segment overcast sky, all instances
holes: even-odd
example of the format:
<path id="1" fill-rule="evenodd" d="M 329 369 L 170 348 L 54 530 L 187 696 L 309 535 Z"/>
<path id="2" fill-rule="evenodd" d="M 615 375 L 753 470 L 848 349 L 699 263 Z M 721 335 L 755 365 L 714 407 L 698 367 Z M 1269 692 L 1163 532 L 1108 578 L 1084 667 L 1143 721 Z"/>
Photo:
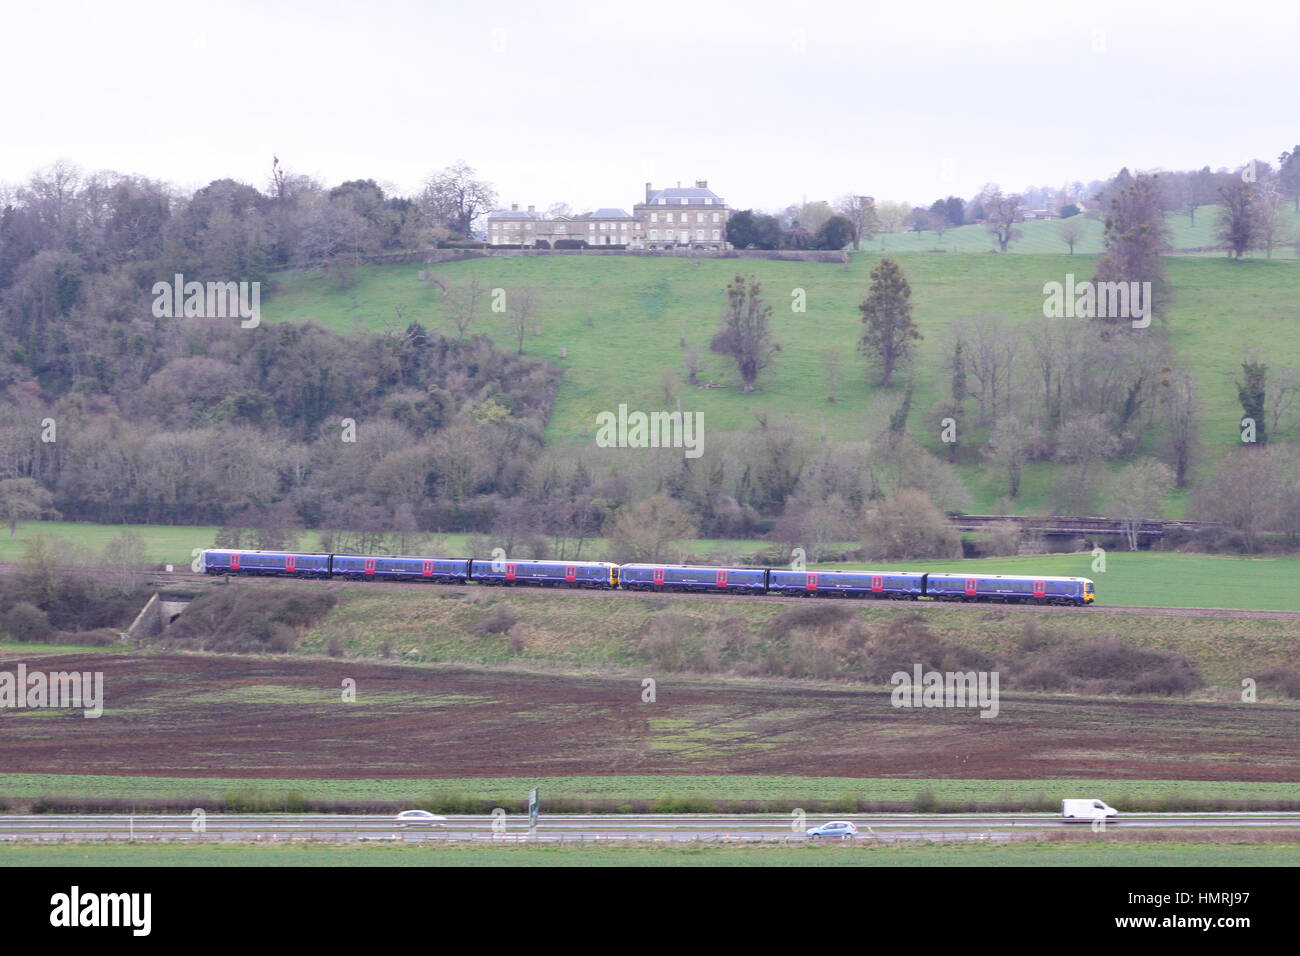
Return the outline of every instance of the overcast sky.
<path id="1" fill-rule="evenodd" d="M 16 183 L 56 159 L 162 179 L 190 189 L 224 176 L 265 187 L 273 152 L 291 169 L 330 184 L 369 177 L 400 193 L 414 193 L 429 173 L 462 158 L 496 186 L 502 202 L 630 207 L 650 180 L 659 186 L 704 179 L 734 207 L 777 208 L 804 198 L 832 200 L 848 191 L 920 203 L 951 193 L 968 197 L 990 180 L 1010 189 L 1107 177 L 1120 168 L 1237 167 L 1253 157 L 1272 160 L 1300 139 L 1299 2 L 1058 3 L 1054 2 L 712 2 L 375 2 L 47 2 L 5 9 L 0 58 L 0 182 Z"/>

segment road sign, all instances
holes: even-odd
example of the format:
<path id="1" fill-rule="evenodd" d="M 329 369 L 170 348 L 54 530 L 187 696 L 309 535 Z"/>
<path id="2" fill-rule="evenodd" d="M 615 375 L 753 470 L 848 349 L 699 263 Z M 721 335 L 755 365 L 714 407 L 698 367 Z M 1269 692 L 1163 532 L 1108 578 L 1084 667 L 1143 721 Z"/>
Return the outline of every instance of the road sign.
<path id="1" fill-rule="evenodd" d="M 529 820 L 530 838 L 535 831 L 537 825 L 539 806 L 538 789 L 534 788 L 530 791 L 529 798 Z"/>

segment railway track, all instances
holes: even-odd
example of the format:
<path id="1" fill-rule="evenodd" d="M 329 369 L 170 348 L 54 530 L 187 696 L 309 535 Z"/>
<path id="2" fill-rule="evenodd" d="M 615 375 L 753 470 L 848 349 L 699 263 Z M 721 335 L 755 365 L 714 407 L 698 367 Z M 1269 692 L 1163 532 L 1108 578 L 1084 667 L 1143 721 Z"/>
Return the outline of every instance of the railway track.
<path id="1" fill-rule="evenodd" d="M 637 599 L 720 602 L 729 601 L 751 602 L 755 600 L 788 605 L 798 605 L 811 601 L 839 600 L 865 604 L 884 604 L 922 610 L 942 609 L 967 613 L 1016 613 L 1218 619 L 1246 619 L 1300 621 L 1300 611 L 1287 610 L 1149 606 L 1093 605 L 1083 608 L 1048 605 L 1016 604 L 987 601 L 969 603 L 928 599 L 904 600 L 825 597 L 811 598 L 737 593 L 691 592 L 634 592 L 619 590 L 548 588 L 526 585 L 517 585 L 493 590 L 517 589 L 524 593 L 554 592 L 594 599 Z M 197 586 L 225 586 L 226 582 L 237 580 L 240 585 L 262 587 L 296 586 L 373 589 L 411 589 L 437 593 L 475 593 L 488 587 L 480 584 L 457 585 L 415 581 L 378 581 L 320 580 L 308 578 L 285 579 L 266 576 L 239 576 L 235 578 L 183 571 L 165 572 L 149 571 L 141 574 L 152 588 L 192 583 Z M 121 576 L 123 571 L 113 568 L 78 567 L 64 569 L 97 576 Z M 0 574 L 11 573 L 18 566 L 0 563 Z"/>
<path id="2" fill-rule="evenodd" d="M 526 593 L 550 592 L 596 599 L 636 599 L 723 602 L 768 602 L 787 605 L 799 605 L 814 601 L 844 601 L 867 605 L 905 606 L 917 610 L 943 609 L 969 613 L 1012 613 L 1229 619 L 1266 619 L 1300 621 L 1300 611 L 1256 609 L 1097 605 L 1080 608 L 1068 606 L 1017 604 L 984 601 L 975 603 L 929 599 L 903 600 L 833 597 L 812 598 L 721 592 L 653 592 L 517 585 L 506 588 L 491 587 L 491 594 L 511 589 Z M 314 580 L 295 578 L 293 583 L 311 586 L 371 590 L 378 588 L 411 589 L 439 593 L 477 593 L 490 587 L 478 584 L 459 585 L 408 581 L 385 581 L 363 582 L 340 580 Z M 235 579 L 188 573 L 157 576 L 151 582 L 159 586 L 183 582 L 216 583 Z M 239 576 L 238 583 L 259 586 L 283 586 L 287 581 L 270 577 Z"/>

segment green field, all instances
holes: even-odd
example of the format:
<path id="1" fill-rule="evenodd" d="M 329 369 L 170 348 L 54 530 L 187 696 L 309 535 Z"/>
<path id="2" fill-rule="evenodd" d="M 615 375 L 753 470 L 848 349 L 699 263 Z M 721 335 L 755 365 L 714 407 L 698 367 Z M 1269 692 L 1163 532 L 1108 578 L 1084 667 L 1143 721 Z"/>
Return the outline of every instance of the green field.
<path id="1" fill-rule="evenodd" d="M 137 535 L 143 544 L 145 559 L 152 563 L 171 563 L 180 571 L 188 570 L 194 548 L 212 548 L 219 528 L 208 526 L 154 525 L 106 525 L 82 522 L 42 521 L 19 522 L 14 538 L 0 533 L 0 562 L 12 562 L 22 560 L 27 542 L 39 536 L 62 542 L 76 549 L 92 553 L 101 551 L 115 537 L 127 531 Z M 682 544 L 687 553 L 698 555 L 726 555 L 733 562 L 748 559 L 755 564 L 754 554 L 773 548 L 770 542 L 745 539 L 696 539 Z M 442 554 L 469 555 L 468 539 L 473 535 L 451 533 L 429 535 Z M 296 546 L 305 551 L 321 551 L 319 532 L 304 530 Z M 594 538 L 584 547 L 583 560 L 599 560 L 605 551 L 605 539 Z M 837 547 L 852 548 L 852 543 L 842 542 Z"/>
<path id="2" fill-rule="evenodd" d="M 1095 580 L 1098 604 L 1113 606 L 1207 607 L 1237 609 L 1300 610 L 1300 557 L 1265 558 L 1171 553 L 1110 551 L 1105 554 L 1106 572 L 1094 571 L 1092 553 L 1084 553 L 973 559 L 957 561 L 911 562 L 898 568 L 920 568 L 926 571 L 989 574 L 1033 574 L 1088 577 Z M 843 563 L 834 567 L 847 569 L 867 566 Z"/>
<path id="3" fill-rule="evenodd" d="M 947 230 L 940 236 L 933 231 L 896 233 L 876 237 L 864 246 L 864 251 L 896 253 L 942 251 L 946 252 L 983 253 L 996 247 L 996 242 L 983 225 L 971 225 Z M 1214 234 L 1218 208 L 1208 206 L 1198 209 L 1195 227 L 1186 213 L 1167 213 L 1167 222 L 1171 231 L 1171 249 L 1176 250 L 1203 249 L 1221 244 Z M 1009 246 L 1008 252 L 1014 254 L 1069 254 L 1068 246 L 1060 239 L 1061 220 L 1041 220 L 1020 223 L 1017 227 L 1024 235 Z M 1102 220 L 1083 217 L 1076 220 L 1082 225 L 1082 235 L 1075 245 L 1075 255 L 1095 254 L 1102 251 L 1104 228 Z M 1293 241 L 1273 249 L 1273 258 L 1296 258 L 1296 249 Z M 1292 236 L 1300 229 L 1300 216 L 1290 204 L 1286 209 Z M 1223 250 L 1178 254 L 1225 257 Z"/>
<path id="4" fill-rule="evenodd" d="M 230 790 L 251 790 L 268 795 L 296 793 L 311 801 L 370 801 L 417 804 L 436 794 L 454 794 L 504 803 L 524 801 L 529 790 L 539 786 L 544 810 L 548 799 L 646 800 L 699 797 L 715 800 L 783 802 L 795 808 L 803 801 L 837 801 L 850 794 L 871 802 L 912 802 L 921 791 L 929 791 L 940 804 L 982 804 L 1057 801 L 1064 796 L 1086 792 L 1121 808 L 1139 801 L 1153 806 L 1161 800 L 1280 801 L 1300 799 L 1300 783 L 1283 782 L 1132 780 L 985 780 L 771 776 L 633 775 L 546 777 L 351 780 L 117 776 L 49 774 L 0 774 L 0 796 L 10 799 L 33 799 L 43 795 L 112 799 L 218 799 Z"/>
<path id="5" fill-rule="evenodd" d="M 1300 845 L 1281 843 L 1075 843 L 939 844 L 872 846 L 860 841 L 851 846 L 707 844 L 681 844 L 489 846 L 466 844 L 428 844 L 423 846 L 266 844 L 218 845 L 84 844 L 32 846 L 17 844 L 0 845 L 0 866 L 30 867 L 91 866 L 728 866 L 1232 866 L 1295 866 L 1300 864 Z"/>
<path id="6" fill-rule="evenodd" d="M 818 263 L 634 257 L 541 256 L 479 259 L 437 266 L 437 274 L 450 281 L 475 278 L 489 288 L 533 285 L 544 291 L 539 335 L 528 334 L 524 353 L 550 361 L 564 372 L 546 439 L 552 444 L 593 442 L 596 414 L 626 403 L 630 409 L 654 410 L 668 406 L 660 372 L 673 370 L 683 410 L 703 412 L 707 435 L 752 428 L 758 415 L 789 424 L 808 436 L 857 441 L 881 430 L 902 392 L 870 386 L 855 347 L 862 328 L 857 308 L 879 256 L 864 251 L 845 266 Z M 1237 443 L 1240 412 L 1234 383 L 1244 351 L 1264 348 L 1272 368 L 1300 364 L 1300 335 L 1295 335 L 1300 264 L 1292 260 L 1234 262 L 1222 257 L 1171 257 L 1166 268 L 1176 294 L 1168 325 L 1177 363 L 1195 371 L 1206 410 L 1204 437 L 1209 461 Z M 922 422 L 923 413 L 948 393 L 943 361 L 950 345 L 949 324 L 960 317 L 996 312 L 1013 324 L 1042 315 L 1044 282 L 1092 276 L 1093 256 L 904 253 L 898 257 L 911 284 L 916 321 L 925 338 L 918 346 L 912 434 L 937 453 L 943 446 Z M 354 287 L 340 292 L 311 270 L 278 274 L 265 314 L 269 321 L 310 320 L 339 331 L 395 328 L 397 313 L 448 333 L 450 324 L 439 314 L 439 293 L 418 282 L 418 266 L 363 266 Z M 753 395 L 742 393 L 734 367 L 708 349 L 728 281 L 738 270 L 759 276 L 774 307 L 773 330 L 783 349 Z M 959 469 L 978 511 L 990 511 L 1006 489 L 974 453 L 987 436 L 973 425 Z M 1030 463 L 1017 508 L 1040 507 L 1059 470 L 1053 463 Z M 705 354 L 704 378 L 727 387 L 695 390 L 684 383 L 682 340 Z M 822 357 L 828 349 L 844 356 L 837 403 L 830 405 Z M 503 317 L 486 312 L 476 329 L 508 344 Z M 807 293 L 807 312 L 793 314 L 788 303 L 797 288 Z M 1182 500 L 1173 499 L 1167 511 L 1177 517 Z"/>

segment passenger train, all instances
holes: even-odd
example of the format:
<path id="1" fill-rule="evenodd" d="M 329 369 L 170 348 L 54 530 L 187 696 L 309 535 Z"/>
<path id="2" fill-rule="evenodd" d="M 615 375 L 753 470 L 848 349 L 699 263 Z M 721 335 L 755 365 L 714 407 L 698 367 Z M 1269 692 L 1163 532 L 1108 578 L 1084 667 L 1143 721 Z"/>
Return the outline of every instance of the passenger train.
<path id="1" fill-rule="evenodd" d="M 392 556 L 219 549 L 208 549 L 200 553 L 200 568 L 209 575 L 252 575 L 326 579 L 427 581 L 435 583 L 582 588 L 656 592 L 668 591 L 907 600 L 928 599 L 947 601 L 1074 605 L 1085 608 L 1096 601 L 1092 579 L 1073 577 L 961 574 L 937 572 L 795 570 L 770 568 L 713 567 L 660 564 L 615 564 L 603 562 L 490 560 L 425 556 Z"/>

